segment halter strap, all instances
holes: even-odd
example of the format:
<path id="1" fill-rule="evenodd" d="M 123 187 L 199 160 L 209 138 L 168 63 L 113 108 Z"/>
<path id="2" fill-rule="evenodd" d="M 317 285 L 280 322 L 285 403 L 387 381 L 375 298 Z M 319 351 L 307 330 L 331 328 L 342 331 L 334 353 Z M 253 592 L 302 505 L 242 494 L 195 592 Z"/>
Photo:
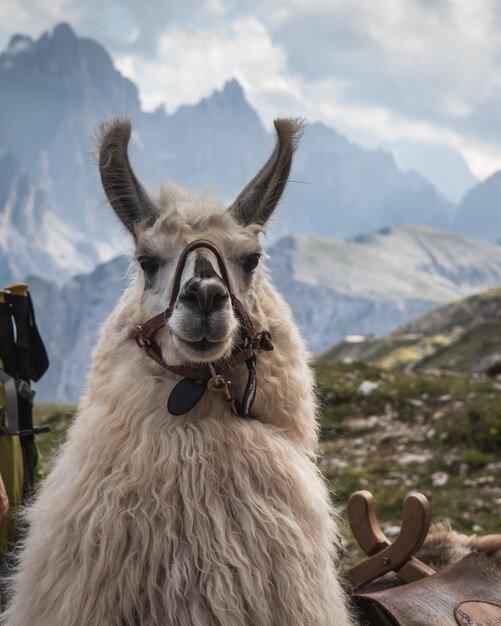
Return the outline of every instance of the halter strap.
<path id="1" fill-rule="evenodd" d="M 143 349 L 145 354 L 166 370 L 185 378 L 205 381 L 211 378 L 212 373 L 208 365 L 198 367 L 168 364 L 164 359 L 160 347 L 154 340 L 155 334 L 166 326 L 168 320 L 171 316 L 180 290 L 182 273 L 184 269 L 188 255 L 193 251 L 200 248 L 208 248 L 216 257 L 222 278 L 229 292 L 232 307 L 240 323 L 240 332 L 242 343 L 234 347 L 230 356 L 226 359 L 217 362 L 214 366 L 215 374 L 223 374 L 245 361 L 249 369 L 249 376 L 241 407 L 240 413 L 243 417 L 247 417 L 253 402 L 256 387 L 255 366 L 255 351 L 261 349 L 268 351 L 273 350 L 271 335 L 267 330 L 257 333 L 254 325 L 243 304 L 232 292 L 225 261 L 218 247 L 208 240 L 200 239 L 191 242 L 184 248 L 176 266 L 171 294 L 168 307 L 165 311 L 153 317 L 143 324 L 136 326 L 135 339 L 138 346 Z"/>
<path id="2" fill-rule="evenodd" d="M 213 243 L 207 240 L 199 239 L 191 242 L 184 248 L 177 263 L 174 278 L 168 310 L 173 308 L 179 293 L 182 273 L 184 269 L 188 255 L 193 251 L 202 247 L 210 250 L 216 256 L 221 274 L 221 276 L 231 296 L 232 292 L 229 280 L 227 269 L 222 255 L 218 247 Z"/>

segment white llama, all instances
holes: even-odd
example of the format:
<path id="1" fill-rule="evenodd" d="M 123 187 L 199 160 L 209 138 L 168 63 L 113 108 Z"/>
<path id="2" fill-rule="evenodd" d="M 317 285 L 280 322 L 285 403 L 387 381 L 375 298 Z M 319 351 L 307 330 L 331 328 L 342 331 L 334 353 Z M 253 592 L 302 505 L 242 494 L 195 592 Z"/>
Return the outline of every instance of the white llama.
<path id="1" fill-rule="evenodd" d="M 273 289 L 259 260 L 262 253 L 259 238 L 285 187 L 301 126 L 293 120 L 276 120 L 277 144 L 268 161 L 228 210 L 169 187 L 153 202 L 136 179 L 128 161 L 129 121 L 116 121 L 103 128 L 100 147 L 100 170 L 105 192 L 116 214 L 133 236 L 136 248 L 132 283 L 101 330 L 88 386 L 67 440 L 28 515 L 30 527 L 21 555 L 11 603 L 3 619 L 10 626 L 98 626 L 102 625 L 263 626 L 347 625 L 352 623 L 337 573 L 338 531 L 327 491 L 315 463 L 317 436 L 312 376 L 306 351 L 285 302 Z M 181 377 L 162 366 L 167 363 L 207 371 L 209 362 L 230 381 L 236 399 L 252 404 L 252 362 L 238 362 L 239 351 L 250 350 L 240 331 L 249 324 L 246 311 L 258 331 L 270 330 L 275 350 L 257 354 L 257 393 L 248 419 L 235 415 L 224 394 L 207 391 L 191 379 L 173 391 Z M 155 318 L 154 332 L 138 338 L 149 352 L 136 346 L 136 326 Z M 190 409 L 177 417 L 166 409 L 170 407 Z M 185 248 L 191 241 L 206 240 L 198 249 Z M 159 315 L 167 308 L 172 293 L 173 302 L 166 316 Z M 238 309 L 229 289 L 244 306 Z M 184 251 L 184 260 L 176 270 L 176 262 Z"/>

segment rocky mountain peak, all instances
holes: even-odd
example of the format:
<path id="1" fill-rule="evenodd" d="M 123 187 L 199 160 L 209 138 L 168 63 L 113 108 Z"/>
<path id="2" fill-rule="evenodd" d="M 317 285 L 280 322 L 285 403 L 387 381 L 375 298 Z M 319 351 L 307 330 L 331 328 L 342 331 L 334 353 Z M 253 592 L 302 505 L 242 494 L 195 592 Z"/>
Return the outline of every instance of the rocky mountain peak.
<path id="1" fill-rule="evenodd" d="M 68 22 L 61 22 L 54 27 L 53 32 L 53 38 L 55 42 L 73 42 L 77 40 L 76 34 Z"/>
<path id="2" fill-rule="evenodd" d="M 230 124 L 234 122 L 261 127 L 261 134 L 264 130 L 256 112 L 247 101 L 243 90 L 240 84 L 236 79 L 232 79 L 224 84 L 223 89 L 214 91 L 210 96 L 202 99 L 198 104 L 191 106 L 181 106 L 174 117 L 182 117 L 196 115 L 201 116 L 215 118 Z"/>
<path id="3" fill-rule="evenodd" d="M 501 171 L 497 171 L 484 181 L 478 184 L 465 195 L 458 208 L 455 229 L 471 236 L 493 242 L 499 241 L 501 234 L 501 212 L 500 208 L 501 186 Z"/>
<path id="4" fill-rule="evenodd" d="M 11 38 L 9 42 L 5 52 L 11 55 L 17 54 L 26 50 L 32 46 L 34 42 L 32 38 L 26 35 L 20 34 L 14 34 Z"/>
<path id="5" fill-rule="evenodd" d="M 228 81 L 224 84 L 223 89 L 219 92 L 215 92 L 220 94 L 225 100 L 230 101 L 234 103 L 246 103 L 245 97 L 243 89 L 237 79 L 233 78 Z"/>

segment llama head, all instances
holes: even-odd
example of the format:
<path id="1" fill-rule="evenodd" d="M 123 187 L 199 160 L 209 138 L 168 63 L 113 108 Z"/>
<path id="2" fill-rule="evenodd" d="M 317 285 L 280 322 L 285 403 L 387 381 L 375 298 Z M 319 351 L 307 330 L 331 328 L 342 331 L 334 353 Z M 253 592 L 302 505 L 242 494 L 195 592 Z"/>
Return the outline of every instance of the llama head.
<path id="1" fill-rule="evenodd" d="M 127 151 L 131 128 L 129 120 L 116 120 L 103 126 L 100 139 L 99 168 L 105 193 L 114 211 L 134 238 L 137 273 L 134 308 L 135 322 L 142 323 L 166 309 L 170 300 L 177 262 L 186 245 L 195 239 L 205 239 L 215 244 L 223 254 L 232 291 L 248 308 L 252 306 L 263 275 L 258 263 L 263 252 L 258 237 L 279 201 L 287 182 L 293 155 L 302 127 L 300 122 L 287 119 L 275 120 L 276 146 L 268 161 L 243 190 L 229 208 L 223 208 L 213 200 L 197 198 L 174 187 L 164 188 L 156 201 L 152 199 L 136 178 L 129 161 Z M 203 363 L 212 362 L 229 355 L 239 339 L 239 324 L 232 307 L 227 286 L 224 282 L 215 254 L 207 248 L 200 248 L 189 253 L 181 275 L 179 291 L 166 327 L 156 338 L 166 360 L 176 363 Z"/>

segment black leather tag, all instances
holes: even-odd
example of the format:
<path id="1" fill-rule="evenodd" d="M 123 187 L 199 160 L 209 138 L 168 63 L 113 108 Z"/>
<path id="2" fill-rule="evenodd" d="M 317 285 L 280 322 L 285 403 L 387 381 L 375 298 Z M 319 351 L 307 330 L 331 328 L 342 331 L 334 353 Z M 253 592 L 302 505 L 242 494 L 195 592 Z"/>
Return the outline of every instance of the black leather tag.
<path id="1" fill-rule="evenodd" d="M 183 415 L 196 406 L 204 394 L 207 388 L 206 381 L 200 381 L 184 378 L 175 385 L 169 396 L 167 404 L 167 409 L 171 414 L 176 416 Z"/>

